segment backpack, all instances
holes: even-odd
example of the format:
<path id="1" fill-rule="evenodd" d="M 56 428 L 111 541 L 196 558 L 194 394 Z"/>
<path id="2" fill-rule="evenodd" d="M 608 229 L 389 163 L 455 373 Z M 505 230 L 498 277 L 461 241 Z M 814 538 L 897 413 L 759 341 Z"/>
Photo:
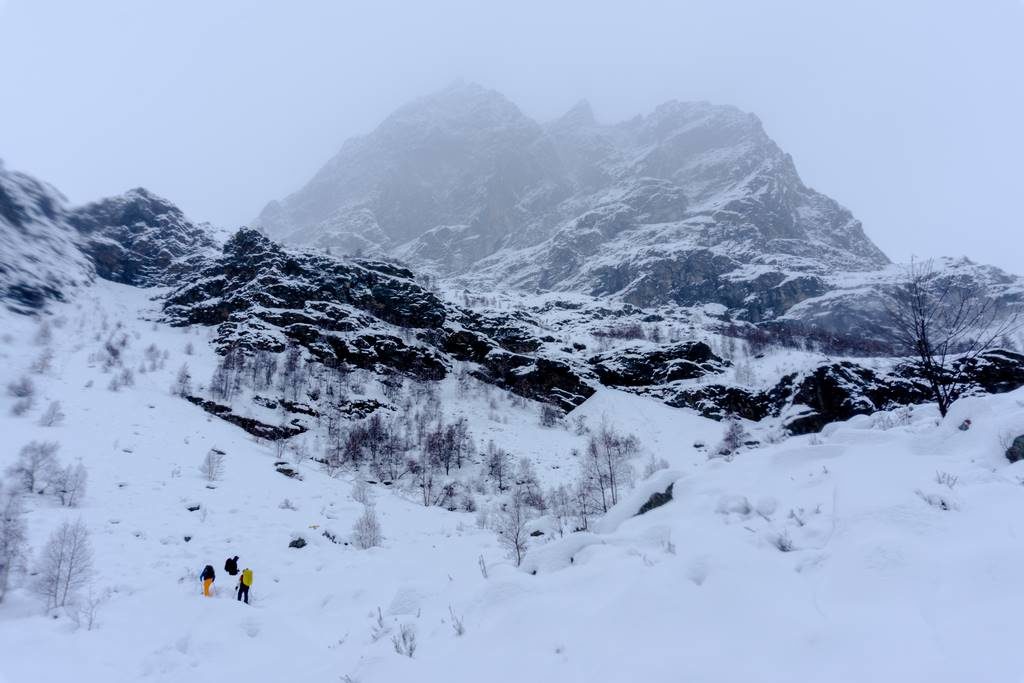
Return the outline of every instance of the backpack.
<path id="1" fill-rule="evenodd" d="M 252 573 L 251 569 L 245 569 L 242 573 L 241 579 L 241 583 L 246 586 L 252 586 Z"/>

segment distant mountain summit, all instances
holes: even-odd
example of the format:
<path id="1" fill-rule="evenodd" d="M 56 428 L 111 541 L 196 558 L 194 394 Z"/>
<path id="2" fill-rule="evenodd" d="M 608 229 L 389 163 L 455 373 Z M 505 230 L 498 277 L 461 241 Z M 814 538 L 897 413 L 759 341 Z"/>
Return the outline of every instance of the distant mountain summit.
<path id="1" fill-rule="evenodd" d="M 753 321 L 777 317 L 792 305 L 830 290 L 826 277 L 837 271 L 874 271 L 890 264 L 847 209 L 802 183 L 791 157 L 770 139 L 756 117 L 730 106 L 669 101 L 648 115 L 609 125 L 597 122 L 587 101 L 580 102 L 558 120 L 543 125 L 529 118 L 501 94 L 474 84 L 457 84 L 400 108 L 368 135 L 352 139 L 299 192 L 267 206 L 254 224 L 286 243 L 397 257 L 414 265 L 481 286 L 508 285 L 531 289 L 566 290 L 617 296 L 638 305 L 720 303 Z"/>

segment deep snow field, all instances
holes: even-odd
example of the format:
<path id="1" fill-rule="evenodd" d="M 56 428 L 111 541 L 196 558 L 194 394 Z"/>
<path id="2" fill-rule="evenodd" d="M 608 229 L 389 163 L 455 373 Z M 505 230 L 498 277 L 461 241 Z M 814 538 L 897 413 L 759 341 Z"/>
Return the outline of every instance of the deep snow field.
<path id="1" fill-rule="evenodd" d="M 1005 462 L 1004 435 L 1024 433 L 1024 392 L 960 400 L 944 421 L 931 406 L 832 425 L 819 435 L 797 437 L 741 452 L 731 461 L 711 460 L 693 444 L 719 441 L 723 425 L 645 398 L 603 388 L 572 415 L 607 421 L 642 441 L 637 471 L 651 454 L 671 464 L 637 488 L 590 531 L 532 543 L 519 569 L 473 513 L 426 508 L 407 493 L 375 485 L 373 492 L 385 539 L 382 547 L 362 551 L 344 543 L 363 506 L 352 499 L 351 475 L 331 479 L 312 461 L 299 466 L 302 482 L 277 473 L 274 449 L 169 392 L 178 368 L 187 360 L 196 383 L 206 382 L 216 364 L 206 329 L 176 329 L 152 323 L 157 307 L 147 291 L 101 282 L 52 312 L 53 366 L 41 375 L 28 373 L 39 352 L 36 320 L 0 312 L 0 383 L 30 374 L 40 394 L 28 415 L 10 415 L 11 397 L 0 397 L 0 472 L 30 440 L 59 441 L 61 463 L 83 461 L 89 472 L 89 488 L 79 508 L 61 508 L 50 496 L 27 496 L 31 571 L 50 532 L 63 520 L 81 518 L 90 530 L 95 556 L 94 591 L 111 590 L 92 630 L 77 626 L 63 611 L 47 615 L 28 574 L 18 574 L 0 610 L 0 679 L 3 683 L 159 681 L 331 682 L 714 681 L 1024 681 L 1019 632 L 1024 612 L 1024 465 Z M 517 457 L 529 456 L 546 485 L 570 481 L 576 469 L 571 452 L 585 443 L 571 428 L 541 428 L 535 405 L 503 400 L 498 411 L 458 392 L 453 378 L 441 385 L 445 414 L 468 416 L 477 443 L 492 439 Z M 110 392 L 109 377 L 91 357 L 119 322 L 129 337 L 126 366 L 138 367 L 150 343 L 170 353 L 161 369 L 135 375 L 135 386 Z M 251 606 L 236 602 L 222 563 L 233 554 L 255 573 Z M 210 489 L 197 467 L 212 446 L 226 452 L 226 472 Z M 412 659 L 395 653 L 391 639 L 405 624 L 416 630 L 417 648 Z M 634 518 L 650 494 L 674 482 L 672 502 Z M 197 574 L 208 563 L 218 571 L 215 599 L 203 599 Z M 60 400 L 67 418 L 59 426 L 40 427 L 39 416 L 53 399 Z M 299 550 L 287 545 L 300 534 L 309 544 Z M 464 623 L 465 634 L 456 636 L 452 614 Z M 964 433 L 955 427 L 968 416 L 974 427 Z M 286 497 L 297 510 L 279 507 Z"/>

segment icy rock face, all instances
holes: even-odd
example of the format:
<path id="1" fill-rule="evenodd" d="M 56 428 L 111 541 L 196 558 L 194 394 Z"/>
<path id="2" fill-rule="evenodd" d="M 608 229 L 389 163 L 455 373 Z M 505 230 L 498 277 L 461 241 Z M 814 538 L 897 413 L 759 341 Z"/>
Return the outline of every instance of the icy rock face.
<path id="1" fill-rule="evenodd" d="M 889 262 L 845 208 L 802 184 L 791 159 L 766 134 L 757 118 L 734 108 L 703 103 L 666 102 L 651 114 L 613 125 L 597 124 L 586 102 L 546 126 L 531 121 L 501 95 L 474 85 L 457 85 L 401 108 L 369 135 L 350 141 L 300 192 L 268 206 L 256 223 L 288 242 L 394 254 L 446 274 L 531 288 L 577 290 L 618 296 L 638 305 L 717 302 L 741 311 L 753 322 L 777 317 L 796 303 L 829 290 L 821 277 L 836 270 L 862 271 L 880 268 Z"/>
<path id="2" fill-rule="evenodd" d="M 48 301 L 66 299 L 69 289 L 90 282 L 94 276 L 92 266 L 80 251 L 77 234 L 65 222 L 67 211 L 65 198 L 54 188 L 22 173 L 7 171 L 0 161 L 0 301 L 11 310 L 29 314 L 39 312 Z"/>
<path id="3" fill-rule="evenodd" d="M 772 388 L 762 391 L 722 384 L 708 384 L 678 388 L 656 387 L 640 391 L 659 397 L 671 406 L 691 408 L 712 419 L 719 419 L 733 415 L 756 421 L 771 416 L 783 416 L 785 428 L 792 434 L 819 432 L 826 424 L 897 407 L 931 402 L 932 397 L 927 383 L 913 366 L 903 365 L 886 374 L 848 361 L 820 365 L 803 373 L 784 376 Z M 994 350 L 982 354 L 963 370 L 968 392 L 1003 393 L 1024 386 L 1024 355 L 1002 350 Z"/>
<path id="4" fill-rule="evenodd" d="M 137 188 L 119 196 L 108 198 L 76 208 L 69 212 L 68 222 L 84 236 L 85 250 L 93 261 L 98 275 L 105 279 L 138 287 L 163 286 L 177 283 L 183 275 L 192 272 L 202 255 L 211 252 L 216 246 L 204 227 L 195 225 L 187 219 L 178 207 L 142 188 Z"/>
<path id="5" fill-rule="evenodd" d="M 254 230 L 242 229 L 226 242 L 221 256 L 208 262 L 189 282 L 170 294 L 165 303 L 165 316 L 174 324 L 219 325 L 221 348 L 237 344 L 246 347 L 281 351 L 289 339 L 304 345 L 319 360 L 371 369 L 380 364 L 422 379 L 438 379 L 446 375 L 446 363 L 432 348 L 397 337 L 393 328 L 428 328 L 441 325 L 447 316 L 443 305 L 438 298 L 415 284 L 411 272 L 386 264 L 367 261 L 343 262 L 320 254 L 288 252 Z"/>
<path id="6" fill-rule="evenodd" d="M 188 282 L 170 293 L 164 304 L 165 319 L 175 325 L 218 325 L 218 345 L 223 352 L 232 346 L 281 352 L 290 341 L 303 346 L 317 359 L 330 365 L 345 364 L 387 374 L 394 371 L 421 380 L 438 380 L 449 374 L 453 359 L 473 362 L 475 376 L 521 395 L 571 410 L 593 393 L 589 377 L 561 361 L 533 355 L 544 343 L 513 318 L 501 318 L 462 310 L 445 303 L 417 283 L 411 271 L 388 263 L 361 259 L 340 259 L 316 253 L 287 250 L 254 230 L 243 228 L 226 242 L 221 256 L 207 261 Z"/>
<path id="7" fill-rule="evenodd" d="M 593 357 L 588 361 L 603 384 L 615 386 L 645 386 L 663 384 L 678 380 L 691 379 L 722 372 L 732 363 L 715 355 L 707 344 L 700 342 L 684 342 L 652 349 L 626 349 Z"/>

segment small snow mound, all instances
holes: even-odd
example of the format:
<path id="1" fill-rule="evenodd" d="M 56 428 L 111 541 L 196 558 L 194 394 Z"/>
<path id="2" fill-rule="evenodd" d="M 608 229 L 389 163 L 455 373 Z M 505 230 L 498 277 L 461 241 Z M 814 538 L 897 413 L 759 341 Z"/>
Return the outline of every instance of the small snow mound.
<path id="1" fill-rule="evenodd" d="M 661 470 L 639 484 L 621 500 L 607 512 L 605 516 L 595 522 L 592 527 L 594 532 L 600 534 L 607 534 L 616 531 L 622 523 L 636 516 L 640 510 L 655 493 L 664 493 L 668 487 L 683 477 L 682 473 L 676 470 Z"/>

